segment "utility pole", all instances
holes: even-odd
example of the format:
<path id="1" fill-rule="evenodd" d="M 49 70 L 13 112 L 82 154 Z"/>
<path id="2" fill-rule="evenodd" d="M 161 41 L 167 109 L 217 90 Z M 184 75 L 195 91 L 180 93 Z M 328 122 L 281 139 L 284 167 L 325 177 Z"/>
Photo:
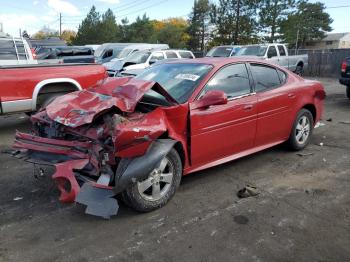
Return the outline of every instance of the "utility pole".
<path id="1" fill-rule="evenodd" d="M 239 31 L 238 33 L 239 29 L 239 24 L 240 8 L 240 0 L 238 0 L 237 3 L 236 10 L 236 14 L 235 29 L 234 40 L 234 44 L 237 45 L 238 43 Z"/>
<path id="2" fill-rule="evenodd" d="M 62 29 L 62 15 L 63 14 L 59 13 L 59 36 L 61 39 Z"/>
<path id="3" fill-rule="evenodd" d="M 299 28 L 297 31 L 297 35 L 295 49 L 295 55 L 297 55 L 298 44 L 299 38 Z"/>

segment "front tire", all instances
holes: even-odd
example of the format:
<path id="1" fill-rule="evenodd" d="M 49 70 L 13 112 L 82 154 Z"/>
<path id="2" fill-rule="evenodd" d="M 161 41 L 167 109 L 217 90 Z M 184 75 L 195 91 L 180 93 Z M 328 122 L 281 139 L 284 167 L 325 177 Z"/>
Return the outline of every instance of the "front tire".
<path id="1" fill-rule="evenodd" d="M 303 110 L 300 110 L 293 125 L 288 142 L 289 147 L 293 150 L 298 151 L 304 149 L 308 144 L 310 140 L 312 133 L 314 125 L 314 121 L 313 116 L 310 111 L 306 109 L 301 109 Z"/>
<path id="2" fill-rule="evenodd" d="M 155 169 L 149 174 L 148 178 L 143 181 L 139 182 L 133 184 L 122 193 L 123 202 L 132 208 L 140 212 L 147 212 L 152 211 L 166 205 L 168 201 L 172 198 L 180 184 L 182 175 L 182 163 L 180 157 L 175 149 L 172 149 L 162 160 L 159 167 Z"/>
<path id="3" fill-rule="evenodd" d="M 347 86 L 346 90 L 346 94 L 349 99 L 350 99 L 350 86 Z"/>

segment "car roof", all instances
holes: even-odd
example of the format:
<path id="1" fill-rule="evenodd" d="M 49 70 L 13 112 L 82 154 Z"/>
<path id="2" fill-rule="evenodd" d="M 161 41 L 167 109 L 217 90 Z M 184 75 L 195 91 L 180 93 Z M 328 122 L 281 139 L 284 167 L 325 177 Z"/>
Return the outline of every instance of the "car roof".
<path id="1" fill-rule="evenodd" d="M 227 57 L 223 58 L 215 57 L 207 57 L 191 59 L 186 59 L 182 60 L 180 59 L 166 62 L 169 63 L 181 63 L 202 64 L 210 64 L 215 66 L 216 67 L 220 67 L 227 64 L 241 62 L 260 62 L 267 63 L 262 59 L 260 59 L 255 57 L 251 57 L 247 56 L 247 57 L 242 56 L 239 56 L 235 57 Z"/>

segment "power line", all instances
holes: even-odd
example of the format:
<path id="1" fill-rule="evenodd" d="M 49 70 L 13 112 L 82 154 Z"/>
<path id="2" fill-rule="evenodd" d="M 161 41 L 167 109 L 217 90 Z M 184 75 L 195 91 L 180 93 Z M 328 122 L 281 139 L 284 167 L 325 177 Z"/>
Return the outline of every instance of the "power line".
<path id="1" fill-rule="evenodd" d="M 137 6 L 141 5 L 150 1 L 152 0 L 143 0 L 141 1 L 135 1 L 135 3 L 134 4 L 129 6 L 125 8 L 120 8 L 122 9 L 118 8 L 112 9 L 113 11 L 118 12 L 122 12 L 130 9 Z"/>
<path id="2" fill-rule="evenodd" d="M 324 9 L 331 9 L 342 8 L 346 8 L 350 7 L 350 5 L 344 5 L 342 6 L 337 6 L 327 7 Z"/>
<path id="3" fill-rule="evenodd" d="M 156 6 L 164 3 L 170 0 L 162 0 L 164 1 L 160 1 L 152 5 L 150 5 L 141 9 L 131 12 L 129 12 L 129 13 L 117 16 L 116 15 L 116 19 L 118 18 L 125 17 L 129 15 L 143 11 L 146 11 L 144 10 L 149 9 Z"/>

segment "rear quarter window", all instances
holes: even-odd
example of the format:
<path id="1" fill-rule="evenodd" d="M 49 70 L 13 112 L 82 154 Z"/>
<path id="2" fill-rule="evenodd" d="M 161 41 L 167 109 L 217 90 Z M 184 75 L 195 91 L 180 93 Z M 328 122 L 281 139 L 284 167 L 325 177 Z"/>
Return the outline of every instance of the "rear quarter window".
<path id="1" fill-rule="evenodd" d="M 186 58 L 193 59 L 193 57 L 191 53 L 190 52 L 180 51 L 179 53 L 182 58 Z"/>
<path id="2" fill-rule="evenodd" d="M 261 92 L 279 87 L 281 84 L 280 76 L 276 69 L 272 67 L 264 65 L 258 64 L 251 64 L 251 69 L 253 77 L 255 81 L 255 91 L 257 92 Z"/>

